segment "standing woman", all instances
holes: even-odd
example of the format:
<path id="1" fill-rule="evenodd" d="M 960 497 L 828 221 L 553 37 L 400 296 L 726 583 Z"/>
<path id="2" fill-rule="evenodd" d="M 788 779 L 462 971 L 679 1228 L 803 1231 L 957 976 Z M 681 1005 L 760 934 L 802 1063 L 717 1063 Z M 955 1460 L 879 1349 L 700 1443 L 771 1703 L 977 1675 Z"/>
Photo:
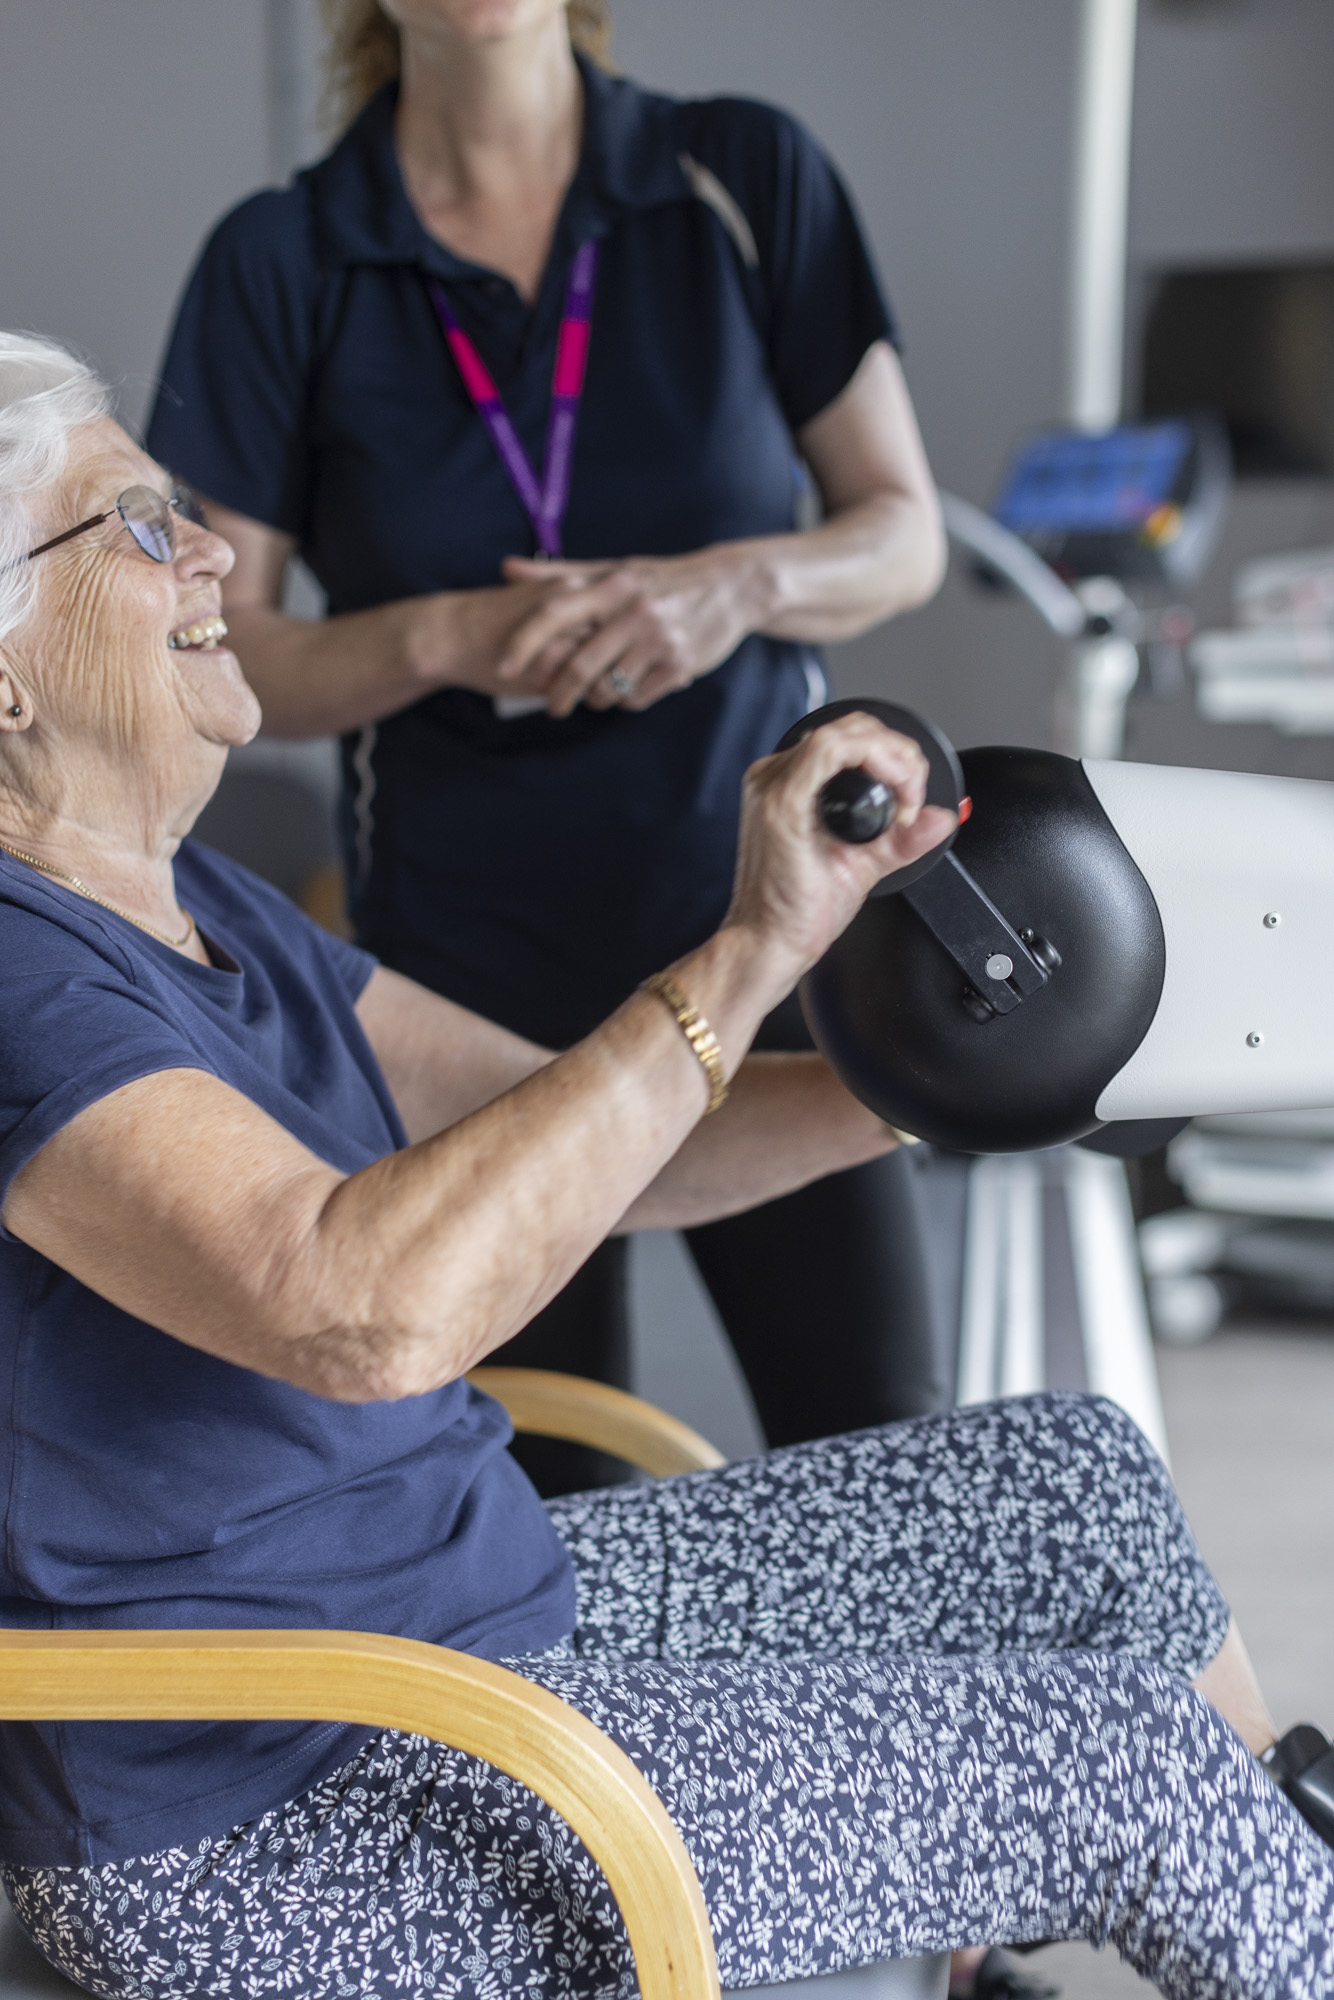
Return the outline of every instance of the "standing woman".
<path id="1" fill-rule="evenodd" d="M 937 505 L 884 303 L 845 190 L 812 140 L 785 114 L 747 100 L 672 101 L 607 73 L 602 0 L 471 0 L 326 0 L 333 76 L 350 129 L 325 160 L 225 218 L 191 278 L 169 348 L 148 448 L 198 487 L 238 558 L 223 599 L 233 643 L 274 735 L 342 735 L 349 893 L 358 937 L 387 964 L 522 1034 L 559 1049 L 587 1034 L 652 970 L 710 935 L 730 900 L 742 771 L 823 695 L 818 642 L 851 636 L 931 595 L 944 561 Z M 771 1445 L 924 1412 L 942 1402 L 910 1168 L 898 1153 L 687 1238 L 746 1372 Z M 611 1243 L 507 1350 L 506 1359 L 624 1381 L 628 1363 L 623 1243 Z M 329 595 L 329 619 L 300 623 L 280 610 L 285 565 L 300 553 Z M 542 1461 L 525 1458 L 548 1491 L 596 1477 L 589 1463 Z M 809 1046 L 793 1004 L 772 1018 L 759 1046 Z M 799 459 L 815 479 L 824 518 L 798 530 Z"/>

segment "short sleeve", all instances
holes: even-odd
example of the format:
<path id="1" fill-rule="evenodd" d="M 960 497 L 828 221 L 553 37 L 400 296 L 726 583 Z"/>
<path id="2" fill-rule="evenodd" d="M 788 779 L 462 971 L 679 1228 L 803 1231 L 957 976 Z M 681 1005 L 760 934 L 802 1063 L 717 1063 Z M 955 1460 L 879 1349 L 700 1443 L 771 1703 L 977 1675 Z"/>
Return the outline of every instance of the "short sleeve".
<path id="1" fill-rule="evenodd" d="M 309 386 L 320 279 L 311 241 L 306 192 L 300 183 L 289 189 L 258 194 L 226 217 L 209 240 L 188 282 L 167 349 L 146 442 L 153 456 L 206 495 L 240 513 L 291 535 L 300 535 L 307 499 Z"/>
<path id="2" fill-rule="evenodd" d="M 0 949 L 6 968 L 0 987 L 0 1209 L 16 1174 L 54 1135 L 90 1105 L 128 1083 L 157 1072 L 183 1068 L 216 1072 L 154 997 L 135 986 L 129 972 L 61 928 L 31 912 L 0 905 Z"/>
<path id="3" fill-rule="evenodd" d="M 773 378 L 788 422 L 795 432 L 821 412 L 845 389 L 869 348 L 880 339 L 899 345 L 898 325 L 882 290 L 853 202 L 837 171 L 809 133 L 787 113 L 750 101 L 721 100 L 699 107 L 698 154 L 738 202 L 754 236 L 760 264 L 755 283 Z"/>
<path id="4" fill-rule="evenodd" d="M 378 967 L 379 961 L 372 953 L 313 924 L 313 919 L 305 918 L 317 932 L 322 949 L 347 993 L 349 999 L 355 1005 Z"/>

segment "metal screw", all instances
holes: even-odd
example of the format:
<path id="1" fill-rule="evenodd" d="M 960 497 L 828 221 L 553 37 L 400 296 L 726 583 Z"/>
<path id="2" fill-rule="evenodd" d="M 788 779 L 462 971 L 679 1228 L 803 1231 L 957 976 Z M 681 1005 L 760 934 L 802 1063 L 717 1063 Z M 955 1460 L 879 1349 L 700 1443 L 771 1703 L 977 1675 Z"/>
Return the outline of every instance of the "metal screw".
<path id="1" fill-rule="evenodd" d="M 1251 1031 L 1246 1038 L 1247 1046 L 1251 1048 L 1257 1048 L 1263 1045 L 1264 1039 L 1263 1033 L 1259 1031 Z"/>
<path id="2" fill-rule="evenodd" d="M 995 980 L 1007 980 L 1013 972 L 1013 962 L 1010 957 L 1003 953 L 996 953 L 987 960 L 985 968 L 987 976 Z"/>
<path id="3" fill-rule="evenodd" d="M 1269 911 L 1263 918 L 1264 927 L 1268 929 L 1276 929 L 1281 923 L 1281 914 L 1275 911 Z"/>

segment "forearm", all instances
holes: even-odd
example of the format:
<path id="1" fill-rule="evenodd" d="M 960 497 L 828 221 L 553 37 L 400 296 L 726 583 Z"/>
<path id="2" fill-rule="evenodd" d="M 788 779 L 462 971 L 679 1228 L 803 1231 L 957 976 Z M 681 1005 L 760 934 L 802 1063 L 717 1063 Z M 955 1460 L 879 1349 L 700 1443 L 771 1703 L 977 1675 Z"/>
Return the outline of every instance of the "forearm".
<path id="1" fill-rule="evenodd" d="M 327 1190 L 301 1232 L 302 1249 L 285 1269 L 281 1293 L 270 1296 L 269 1320 L 282 1357 L 274 1371 L 328 1395 L 354 1400 L 420 1393 L 463 1372 L 513 1335 L 559 1291 L 676 1152 L 708 1104 L 708 1081 L 669 1011 L 656 996 L 639 994 L 584 1042 L 506 1095 L 435 1138 L 385 1159 Z M 718 1031 L 729 1069 L 735 1067 L 783 980 L 748 936 L 726 930 L 676 968 L 682 983 Z"/>
<path id="2" fill-rule="evenodd" d="M 880 1156 L 900 1143 L 890 1128 L 849 1095 L 817 1054 L 760 1054 L 747 1058 L 734 1080 L 726 1106 L 699 1125 L 622 1219 L 618 1231 L 689 1227 L 752 1208 L 831 1174 Z"/>
<path id="3" fill-rule="evenodd" d="M 383 966 L 378 966 L 357 1002 L 356 1013 L 389 1085 L 410 1142 L 430 1139 L 503 1095 L 553 1060 L 553 1054 Z"/>
<path id="4" fill-rule="evenodd" d="M 269 607 L 226 607 L 229 641 L 260 701 L 266 735 L 297 738 L 339 733 L 362 726 L 401 709 L 442 683 L 443 675 L 429 673 L 413 643 L 411 604 L 391 605 L 316 621 L 297 619 Z"/>
<path id="5" fill-rule="evenodd" d="M 812 530 L 733 545 L 738 562 L 754 573 L 750 587 L 758 607 L 755 628 L 772 637 L 819 642 L 851 638 L 887 618 L 921 604 L 934 593 L 943 575 L 945 556 L 943 532 L 934 499 L 885 494 L 870 497 L 845 508 Z"/>
<path id="6" fill-rule="evenodd" d="M 438 593 L 315 621 L 292 618 L 266 605 L 225 605 L 230 641 L 263 708 L 265 734 L 287 738 L 337 734 L 377 721 L 446 686 L 487 687 L 512 624 L 524 608 L 519 591 L 507 587 Z"/>

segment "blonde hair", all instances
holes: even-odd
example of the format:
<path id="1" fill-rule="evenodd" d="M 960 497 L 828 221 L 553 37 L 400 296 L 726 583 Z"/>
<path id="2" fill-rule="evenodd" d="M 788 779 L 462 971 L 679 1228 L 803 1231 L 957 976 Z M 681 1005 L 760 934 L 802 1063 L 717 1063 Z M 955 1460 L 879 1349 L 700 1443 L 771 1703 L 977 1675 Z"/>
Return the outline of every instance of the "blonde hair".
<path id="1" fill-rule="evenodd" d="M 34 534 L 30 500 L 59 479 L 67 461 L 69 433 L 80 425 L 111 411 L 111 390 L 77 355 L 54 341 L 22 332 L 0 332 L 0 640 L 22 623 L 29 610 L 42 569 L 23 560 Z"/>
<path id="2" fill-rule="evenodd" d="M 371 97 L 386 83 L 399 76 L 401 69 L 400 30 L 375 0 L 319 0 L 326 36 L 324 110 L 330 130 L 340 133 L 348 127 Z M 571 41 L 574 48 L 604 67 L 609 61 L 611 29 L 609 0 L 566 0 Z"/>

